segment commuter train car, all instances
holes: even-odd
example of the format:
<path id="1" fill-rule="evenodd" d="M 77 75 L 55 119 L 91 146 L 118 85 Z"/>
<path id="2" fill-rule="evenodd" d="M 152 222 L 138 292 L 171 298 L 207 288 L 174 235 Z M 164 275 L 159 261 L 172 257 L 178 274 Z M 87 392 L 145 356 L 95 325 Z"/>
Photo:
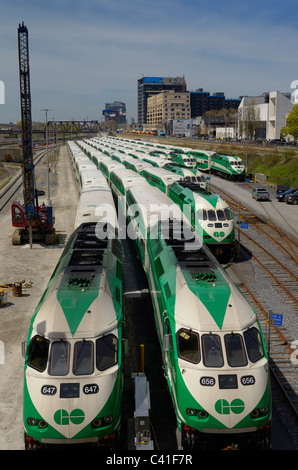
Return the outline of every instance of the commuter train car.
<path id="1" fill-rule="evenodd" d="M 235 236 L 234 219 L 233 214 L 228 205 L 221 197 L 205 189 L 202 189 L 199 184 L 187 181 L 180 181 L 172 184 L 169 188 L 169 196 L 173 202 L 177 203 L 199 236 L 208 246 L 220 262 L 228 262 L 233 254 L 235 247 Z"/>
<path id="2" fill-rule="evenodd" d="M 245 166 L 243 161 L 240 157 L 236 156 L 221 155 L 214 152 L 200 151 L 192 151 L 191 154 L 196 157 L 197 161 L 197 168 L 201 169 L 202 171 L 206 171 L 210 170 L 212 174 L 234 181 L 244 181 L 245 177 Z"/>
<path id="3" fill-rule="evenodd" d="M 70 238 L 31 319 L 25 357 L 23 417 L 24 421 L 25 449 L 33 449 L 57 447 L 64 448 L 64 444 L 71 445 L 102 446 L 108 448 L 115 448 L 120 425 L 122 386 L 121 342 L 122 326 L 122 271 L 121 246 L 118 239 L 98 239 L 95 222 L 80 225 Z"/>
<path id="4" fill-rule="evenodd" d="M 96 167 L 92 162 L 92 167 L 89 167 L 80 171 L 78 184 L 79 182 L 79 191 L 81 192 L 83 189 L 95 187 L 102 184 L 105 180 L 105 176 L 99 170 L 98 171 Z"/>
<path id="5" fill-rule="evenodd" d="M 122 387 L 121 341 L 122 329 L 122 265 L 121 244 L 117 237 L 118 231 L 115 208 L 111 191 L 103 174 L 94 166 L 94 170 L 81 170 L 80 175 L 81 192 L 76 217 L 75 228 L 39 302 L 31 320 L 25 356 L 23 416 L 24 420 L 25 449 L 34 449 L 74 445 L 99 446 L 107 448 L 115 448 L 120 427 Z M 69 146 L 70 152 L 77 152 L 77 147 L 72 142 Z"/>
<path id="6" fill-rule="evenodd" d="M 157 188 L 167 195 L 169 194 L 169 189 L 174 182 L 177 181 L 183 180 L 183 176 L 172 172 L 163 168 L 158 168 L 154 167 L 152 168 L 146 168 L 139 173 L 147 180 L 147 182 L 151 185 Z"/>
<path id="7" fill-rule="evenodd" d="M 155 157 L 157 156 L 152 156 L 148 155 L 150 156 L 140 158 L 145 162 L 147 162 L 152 164 L 152 166 L 161 168 L 171 161 L 171 160 L 165 158 Z"/>
<path id="8" fill-rule="evenodd" d="M 132 170 L 137 173 L 139 173 L 143 170 L 147 168 L 153 168 L 153 166 L 151 163 L 136 159 L 132 158 L 131 160 L 126 159 L 123 163 L 126 168 Z"/>
<path id="9" fill-rule="evenodd" d="M 156 201 L 156 208 L 170 200 L 155 188 L 145 192 L 136 187 L 127 191 L 127 200 L 129 217 L 128 224 L 134 223 L 131 232 L 136 235 L 136 243 L 148 280 L 154 309 L 159 341 L 161 346 L 166 378 L 176 414 L 180 448 L 186 450 L 235 448 L 244 449 L 270 449 L 271 395 L 268 361 L 263 335 L 254 310 L 223 270 L 210 252 L 190 227 L 181 229 L 181 218 L 175 216 L 165 219 L 156 214 L 155 219 L 150 216 L 152 202 Z"/>
<path id="10" fill-rule="evenodd" d="M 176 152 L 170 152 L 173 162 L 177 163 L 184 166 L 188 168 L 195 168 L 196 166 L 196 158 L 192 156 Z"/>
<path id="11" fill-rule="evenodd" d="M 115 198 L 117 202 L 116 207 L 121 210 L 124 215 L 126 214 L 126 193 L 129 188 L 135 186 L 141 186 L 145 191 L 148 184 L 144 178 L 139 174 L 131 170 L 124 167 L 123 169 L 116 169 L 111 172 L 110 177 L 110 187 Z"/>
<path id="12" fill-rule="evenodd" d="M 107 181 L 102 173 L 102 180 L 100 178 L 92 183 L 85 185 L 81 192 L 75 219 L 75 228 L 79 227 L 82 223 L 91 222 L 96 222 L 99 236 L 99 230 L 103 231 L 102 238 L 109 229 L 112 237 L 112 233 L 116 236 L 118 228 L 117 223 L 117 216 L 112 193 Z"/>
<path id="13" fill-rule="evenodd" d="M 170 163 L 162 167 L 165 169 L 173 172 L 177 174 L 182 176 L 183 179 L 187 181 L 197 182 L 202 188 L 206 189 L 207 185 L 206 179 L 204 175 L 198 170 L 194 168 L 187 168 L 181 165 L 172 163 Z"/>
<path id="14" fill-rule="evenodd" d="M 110 179 L 110 175 L 113 170 L 118 169 L 124 169 L 125 167 L 122 163 L 118 162 L 115 160 L 109 159 L 111 160 L 102 160 L 99 165 L 99 168 L 104 174 L 107 179 L 107 180 L 109 184 Z"/>
<path id="15" fill-rule="evenodd" d="M 194 150 L 190 149 L 189 151 L 189 155 L 191 155 L 196 158 L 196 168 L 203 171 L 207 171 L 211 168 L 211 164 L 212 158 L 215 154 L 215 152 L 195 149 Z"/>

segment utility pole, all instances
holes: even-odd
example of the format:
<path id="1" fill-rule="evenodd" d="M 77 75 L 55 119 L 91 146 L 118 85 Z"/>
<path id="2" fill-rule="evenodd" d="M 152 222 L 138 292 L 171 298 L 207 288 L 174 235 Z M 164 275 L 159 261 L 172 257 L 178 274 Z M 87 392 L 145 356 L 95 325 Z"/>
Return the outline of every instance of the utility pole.
<path id="1" fill-rule="evenodd" d="M 49 171 L 50 171 L 49 164 L 48 145 L 48 119 L 47 115 L 48 111 L 53 111 L 45 107 L 45 109 L 40 110 L 43 111 L 45 111 L 46 115 L 46 146 L 47 164 L 47 177 L 48 195 L 47 204 L 50 205 L 52 205 L 51 201 L 50 192 L 50 188 Z"/>

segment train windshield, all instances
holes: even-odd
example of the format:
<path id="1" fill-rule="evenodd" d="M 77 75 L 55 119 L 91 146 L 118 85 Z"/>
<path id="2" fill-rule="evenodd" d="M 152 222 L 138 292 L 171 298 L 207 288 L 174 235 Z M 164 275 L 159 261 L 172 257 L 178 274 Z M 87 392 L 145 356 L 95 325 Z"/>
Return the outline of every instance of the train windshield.
<path id="1" fill-rule="evenodd" d="M 247 359 L 245 351 L 243 342 L 242 335 L 238 334 L 232 334 L 228 334 L 224 336 L 227 357 L 228 363 L 231 367 L 239 367 L 247 365 Z"/>
<path id="2" fill-rule="evenodd" d="M 207 210 L 199 208 L 197 211 L 197 216 L 199 220 L 204 220 L 202 221 L 208 220 L 212 222 L 217 221 L 229 221 L 233 219 L 232 214 L 229 208 L 222 210 L 221 209 L 216 211 L 214 210 Z"/>
<path id="3" fill-rule="evenodd" d="M 182 329 L 177 332 L 177 339 L 178 353 L 179 357 L 187 361 L 194 363 L 199 363 L 200 361 L 199 335 L 192 331 L 186 329 Z"/>
<path id="4" fill-rule="evenodd" d="M 93 361 L 94 353 L 94 345 L 92 341 L 87 341 L 83 340 L 75 343 L 74 354 L 73 373 L 76 375 L 87 375 L 93 373 L 94 367 Z"/>
<path id="5" fill-rule="evenodd" d="M 217 213 L 217 217 L 219 221 L 223 221 L 226 220 L 224 211 L 222 210 L 218 210 Z"/>
<path id="6" fill-rule="evenodd" d="M 262 342 L 261 335 L 258 329 L 254 327 L 251 328 L 244 332 L 244 338 L 247 350 L 248 356 L 250 361 L 254 363 L 261 359 L 264 355 L 264 350 Z"/>
<path id="7" fill-rule="evenodd" d="M 43 372 L 46 368 L 48 357 L 49 341 L 41 336 L 37 335 L 32 338 L 29 346 L 28 361 L 28 365 L 33 368 L 39 371 L 39 372 Z"/>
<path id="8" fill-rule="evenodd" d="M 216 215 L 216 211 L 212 210 L 209 210 L 207 211 L 208 215 L 208 220 L 212 221 L 216 221 L 217 219 Z"/>
<path id="9" fill-rule="evenodd" d="M 224 364 L 223 356 L 220 337 L 214 334 L 206 334 L 202 336 L 202 352 L 204 365 L 207 367 L 222 367 Z"/>
<path id="10" fill-rule="evenodd" d="M 48 371 L 49 375 L 58 376 L 64 376 L 68 374 L 69 370 L 69 366 L 70 346 L 69 342 L 63 340 L 59 341 L 52 342 Z"/>
<path id="11" fill-rule="evenodd" d="M 118 349 L 118 341 L 116 337 L 112 334 L 111 333 L 96 340 L 96 366 L 98 370 L 102 371 L 116 364 L 117 363 Z"/>

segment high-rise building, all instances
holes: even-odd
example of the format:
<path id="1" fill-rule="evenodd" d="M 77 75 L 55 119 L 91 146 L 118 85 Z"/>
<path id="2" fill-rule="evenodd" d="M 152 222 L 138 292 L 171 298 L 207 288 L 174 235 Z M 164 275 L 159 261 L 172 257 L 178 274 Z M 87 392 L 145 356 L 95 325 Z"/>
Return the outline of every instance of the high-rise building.
<path id="1" fill-rule="evenodd" d="M 164 127 L 169 120 L 178 119 L 190 119 L 190 96 L 189 92 L 176 92 L 173 90 L 167 90 L 159 93 L 148 98 L 147 107 L 147 125 Z"/>
<path id="2" fill-rule="evenodd" d="M 204 91 L 201 87 L 195 91 L 191 92 L 190 93 L 191 113 L 191 117 L 194 118 L 199 116 L 203 116 L 206 112 L 211 110 L 232 109 L 238 109 L 240 104 L 241 100 L 240 98 L 236 99 L 226 99 L 223 92 L 216 92 L 211 95 L 209 91 Z"/>
<path id="3" fill-rule="evenodd" d="M 105 122 L 107 123 L 109 121 L 113 121 L 118 124 L 122 124 L 126 123 L 126 107 L 125 103 L 119 101 L 115 101 L 112 103 L 105 103 L 105 108 L 102 112 L 102 114 L 105 118 Z"/>
<path id="4" fill-rule="evenodd" d="M 151 96 L 162 92 L 168 90 L 173 90 L 176 92 L 186 92 L 186 83 L 184 77 L 140 77 L 137 82 L 137 96 L 138 100 L 137 104 L 138 110 L 138 124 L 140 128 L 147 123 L 147 99 Z"/>

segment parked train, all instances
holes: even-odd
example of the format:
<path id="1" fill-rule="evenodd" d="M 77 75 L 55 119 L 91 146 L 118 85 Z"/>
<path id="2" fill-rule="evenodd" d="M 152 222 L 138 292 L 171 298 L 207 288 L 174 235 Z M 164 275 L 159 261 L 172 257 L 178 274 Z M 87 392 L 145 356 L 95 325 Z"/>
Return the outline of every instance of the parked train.
<path id="1" fill-rule="evenodd" d="M 202 188 L 198 183 L 186 181 L 177 181 L 169 187 L 169 196 L 173 202 L 177 203 L 197 233 L 203 241 L 209 248 L 219 261 L 224 262 L 228 262 L 234 253 L 235 247 L 235 236 L 234 219 L 233 214 L 229 206 L 220 196 Z"/>
<path id="2" fill-rule="evenodd" d="M 182 448 L 186 450 L 197 449 L 217 449 L 231 447 L 242 449 L 270 449 L 271 393 L 268 360 L 263 335 L 254 310 L 223 270 L 208 249 L 200 240 L 187 221 L 181 225 L 182 215 L 177 214 L 177 206 L 164 194 L 153 187 L 145 191 L 139 186 L 127 190 L 128 229 L 135 235 L 137 249 L 148 279 L 168 387 L 173 401 Z M 164 213 L 165 205 L 170 209 Z"/>
<path id="3" fill-rule="evenodd" d="M 202 188 L 206 189 L 207 185 L 207 182 L 205 177 L 202 173 L 202 172 L 194 168 L 186 168 L 183 166 L 179 164 L 170 163 L 162 167 L 165 169 L 173 172 L 182 176 L 185 180 L 199 183 Z"/>
<path id="4" fill-rule="evenodd" d="M 220 155 L 215 152 L 194 150 L 189 153 L 197 158 L 197 163 L 196 167 L 203 171 L 211 171 L 211 173 L 221 177 L 227 179 L 234 181 L 245 181 L 245 166 L 243 161 L 240 157 L 236 156 Z"/>
<path id="5" fill-rule="evenodd" d="M 183 175 L 166 170 L 165 168 L 148 168 L 140 172 L 152 186 L 156 187 L 169 196 L 171 200 L 179 206 L 203 242 L 207 244 L 215 256 L 222 262 L 228 262 L 231 258 L 234 252 L 235 246 L 235 238 L 234 219 L 233 214 L 228 205 L 221 197 L 201 187 L 200 183 L 190 181 Z"/>
<path id="6" fill-rule="evenodd" d="M 76 221 L 77 228 L 71 236 L 40 300 L 32 317 L 25 352 L 24 389 L 23 415 L 24 421 L 25 449 L 32 449 L 56 447 L 61 448 L 65 445 L 88 446 L 101 446 L 107 449 L 115 448 L 120 429 L 122 386 L 121 340 L 122 336 L 122 256 L 120 240 L 113 235 L 118 231 L 93 211 L 95 206 L 104 201 L 108 191 L 110 195 L 109 204 L 113 204 L 111 192 L 106 182 L 88 182 L 81 187 L 81 194 Z M 112 237 L 109 237 L 109 230 L 113 229 Z M 87 205 L 84 197 L 87 193 Z M 104 221 L 104 227 L 98 225 Z M 98 197 L 100 190 L 102 195 Z"/>

